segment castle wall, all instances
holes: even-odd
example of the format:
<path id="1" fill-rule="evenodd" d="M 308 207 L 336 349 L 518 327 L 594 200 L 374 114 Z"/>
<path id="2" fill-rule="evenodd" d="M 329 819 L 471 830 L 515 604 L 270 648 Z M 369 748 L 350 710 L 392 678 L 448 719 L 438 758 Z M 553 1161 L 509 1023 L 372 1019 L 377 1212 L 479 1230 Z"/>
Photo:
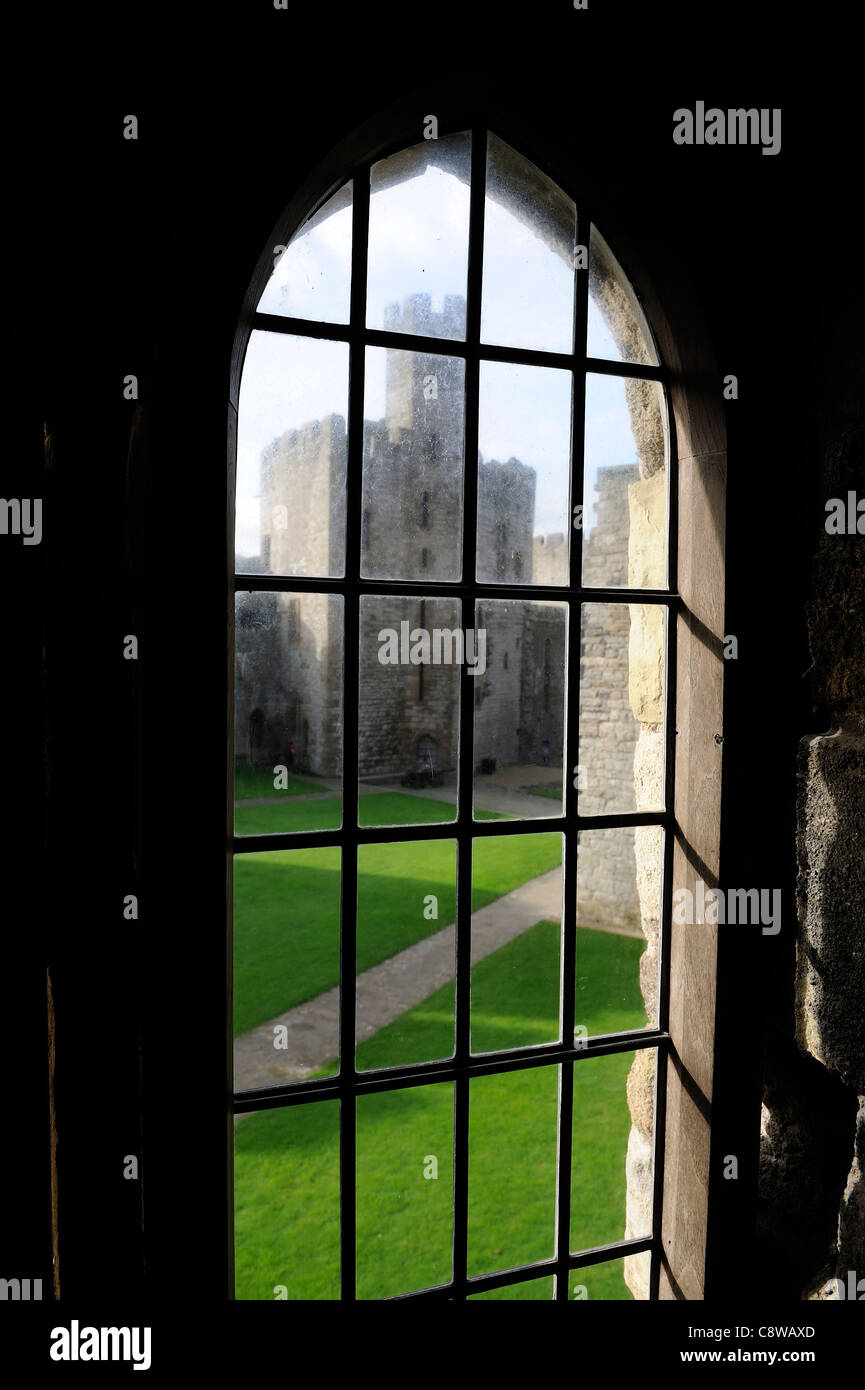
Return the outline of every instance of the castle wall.
<path id="1" fill-rule="evenodd" d="M 494 758 L 499 766 L 518 762 L 521 721 L 520 692 L 522 667 L 524 659 L 524 636 L 525 616 L 528 605 L 521 602 L 486 600 L 477 605 L 477 624 L 486 630 L 486 674 L 475 678 L 474 765 L 477 770 L 484 759 Z"/>
<path id="2" fill-rule="evenodd" d="M 261 523 L 264 573 L 279 574 L 317 574 L 331 576 L 344 574 L 345 528 L 346 428 L 343 416 L 333 414 L 286 433 L 274 441 L 262 454 Z"/>
<path id="3" fill-rule="evenodd" d="M 411 629 L 455 628 L 459 622 L 455 600 L 407 598 L 392 596 L 366 596 L 362 602 L 359 684 L 359 777 L 399 776 L 416 767 L 419 739 L 433 738 L 437 744 L 439 768 L 456 769 L 458 759 L 457 724 L 459 705 L 459 671 L 457 665 L 383 665 L 379 660 L 378 632 L 389 627 L 399 635 L 401 622 L 408 621 Z"/>
<path id="4" fill-rule="evenodd" d="M 639 728 L 629 704 L 629 640 L 631 623 L 629 605 L 589 602 L 583 605 L 580 670 L 580 734 L 579 759 L 585 782 L 578 801 L 583 814 L 597 815 L 634 810 L 634 758 Z M 600 918 L 632 926 L 640 922 L 633 831 L 584 831 L 579 838 L 580 905 Z M 629 522 L 627 488 L 638 476 L 635 466 L 598 469 L 594 525 L 583 545 L 583 582 L 588 586 L 627 585 Z"/>
<path id="5" fill-rule="evenodd" d="M 239 593 L 236 604 L 235 681 L 235 761 L 270 767 L 287 762 L 289 744 L 294 742 L 297 767 L 327 776 L 337 776 L 341 769 L 342 721 L 342 600 L 325 594 Z"/>
<path id="6" fill-rule="evenodd" d="M 520 667 L 520 732 L 517 761 L 528 763 L 539 761 L 542 745 L 545 740 L 549 743 L 549 762 L 551 766 L 562 765 L 564 744 L 564 702 L 566 678 L 566 609 L 549 604 L 526 604 L 524 610 L 523 638 Z"/>

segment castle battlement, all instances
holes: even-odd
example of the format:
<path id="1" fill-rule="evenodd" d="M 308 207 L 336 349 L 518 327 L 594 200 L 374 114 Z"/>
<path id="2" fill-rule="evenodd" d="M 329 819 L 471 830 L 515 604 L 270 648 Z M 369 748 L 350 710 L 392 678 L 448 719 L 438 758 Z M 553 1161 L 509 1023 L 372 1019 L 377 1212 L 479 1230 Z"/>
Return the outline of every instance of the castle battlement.
<path id="1" fill-rule="evenodd" d="M 433 311 L 431 294 L 417 293 L 406 298 L 402 304 L 395 302 L 385 306 L 384 321 L 386 331 L 410 333 L 437 338 L 460 338 L 464 337 L 465 311 L 465 298 L 460 295 L 444 295 L 442 311 Z"/>

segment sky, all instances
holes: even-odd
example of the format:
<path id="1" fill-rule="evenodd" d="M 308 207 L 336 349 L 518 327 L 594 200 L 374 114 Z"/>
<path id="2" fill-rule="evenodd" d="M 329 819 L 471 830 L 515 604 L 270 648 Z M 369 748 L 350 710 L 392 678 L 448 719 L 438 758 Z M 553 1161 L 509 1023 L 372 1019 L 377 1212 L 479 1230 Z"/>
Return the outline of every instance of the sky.
<path id="1" fill-rule="evenodd" d="M 385 306 L 419 291 L 430 294 L 433 310 L 441 310 L 444 294 L 465 296 L 469 190 L 466 183 L 444 171 L 430 166 L 422 175 L 377 191 L 374 170 L 370 206 L 367 326 L 383 328 Z M 238 451 L 237 552 L 258 555 L 261 450 L 286 430 L 331 413 L 347 416 L 348 346 L 341 342 L 255 332 L 250 339 L 241 386 Z M 518 457 L 538 474 L 534 528 L 536 536 L 569 529 L 570 372 L 511 364 L 482 363 L 478 446 L 485 459 Z M 572 329 L 573 271 L 502 205 L 486 200 L 481 339 L 503 345 L 567 351 Z M 261 300 L 260 310 L 331 322 L 348 323 L 352 210 L 347 207 L 316 223 L 284 252 Z M 586 416 L 586 534 L 591 531 L 594 480 L 598 467 L 636 462 L 622 379 L 593 375 L 588 382 Z M 385 412 L 384 352 L 367 353 L 365 418 L 381 419 Z M 617 359 L 619 355 L 595 305 L 589 300 L 589 345 L 593 356 Z"/>

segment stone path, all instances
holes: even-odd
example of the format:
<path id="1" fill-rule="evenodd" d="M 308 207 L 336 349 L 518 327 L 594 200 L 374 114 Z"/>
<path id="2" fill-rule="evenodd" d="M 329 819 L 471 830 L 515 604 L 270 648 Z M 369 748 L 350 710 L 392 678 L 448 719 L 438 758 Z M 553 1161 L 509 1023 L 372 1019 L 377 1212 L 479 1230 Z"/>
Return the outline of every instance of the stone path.
<path id="1" fill-rule="evenodd" d="M 524 785 L 561 785 L 561 768 L 528 765 L 514 765 L 489 776 L 477 776 L 474 780 L 475 804 L 487 810 L 529 818 L 553 816 L 561 812 L 561 803 L 520 790 Z M 411 788 L 395 784 L 359 782 L 359 795 L 382 793 L 407 795 L 456 804 L 457 790 L 455 785 L 432 788 Z M 342 790 L 340 778 L 320 778 L 322 792 L 289 797 L 275 795 L 234 801 L 237 807 L 257 807 L 294 802 L 306 802 L 322 799 L 324 795 L 341 796 Z"/>
<path id="2" fill-rule="evenodd" d="M 245 1090 L 303 1078 L 338 1056 L 339 990 L 334 988 L 237 1038 L 234 1047 L 235 1090 Z M 366 1038 L 454 978 L 455 928 L 452 924 L 357 976 L 356 1028 L 358 1041 Z M 471 915 L 471 959 L 473 965 L 541 920 L 560 920 L 562 903 L 562 875 L 559 867 L 526 883 Z M 274 1026 L 285 1025 L 288 1031 L 288 1048 L 277 1051 L 274 1047 Z"/>

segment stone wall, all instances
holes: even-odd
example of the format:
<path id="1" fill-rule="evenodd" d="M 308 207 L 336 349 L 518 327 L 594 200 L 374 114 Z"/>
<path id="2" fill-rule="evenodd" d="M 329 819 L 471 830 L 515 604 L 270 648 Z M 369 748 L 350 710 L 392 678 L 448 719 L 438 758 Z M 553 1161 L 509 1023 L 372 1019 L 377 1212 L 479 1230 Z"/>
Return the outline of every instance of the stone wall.
<path id="1" fill-rule="evenodd" d="M 236 600 L 235 681 L 235 761 L 270 767 L 287 764 L 289 744 L 294 743 L 297 769 L 314 769 L 324 776 L 337 776 L 341 768 L 342 724 L 342 602 L 339 597 L 319 594 L 256 593 L 238 593 Z"/>
<path id="2" fill-rule="evenodd" d="M 618 514 L 626 535 L 624 569 L 621 580 L 605 578 L 604 583 L 619 582 L 635 588 L 665 588 L 668 478 L 663 401 L 658 385 L 633 378 L 626 383 L 625 395 L 638 461 L 629 484 L 627 509 Z M 627 699 L 634 726 L 630 810 L 657 810 L 663 806 L 664 774 L 664 724 L 665 616 L 663 607 L 631 604 L 627 619 Z M 653 1147 L 655 1059 L 653 1050 L 637 1051 L 628 1076 L 627 1093 L 632 1122 L 626 1159 L 626 1238 L 644 1235 L 651 1227 L 653 1191 L 652 1151 Z M 637 298 L 604 239 L 593 229 L 590 262 L 590 291 L 624 361 L 644 363 L 653 359 L 650 336 Z M 659 827 L 641 827 L 634 832 L 634 872 L 639 924 L 647 945 L 640 961 L 640 983 L 648 1020 L 657 1021 L 658 946 L 660 925 L 663 833 Z M 625 1280 L 636 1299 L 648 1299 L 650 1260 L 648 1253 L 624 1259 Z"/>
<path id="3" fill-rule="evenodd" d="M 785 1274 L 791 1297 L 832 1301 L 849 1297 L 848 1276 L 865 1277 L 865 1050 L 861 1036 L 865 994 L 865 855 L 861 846 L 865 803 L 865 539 L 859 535 L 831 535 L 821 532 L 813 559 L 807 617 L 811 664 L 807 674 L 814 708 L 821 712 L 826 732 L 802 738 L 798 752 L 796 853 L 797 869 L 797 929 L 795 977 L 792 1003 L 795 1049 L 777 1028 L 771 1032 L 766 1049 L 757 1231 L 764 1257 Z M 824 414 L 818 419 L 814 437 L 823 499 L 864 492 L 865 419 L 860 385 L 849 365 L 856 361 L 860 326 L 854 322 L 849 355 L 825 389 Z"/>
<path id="4" fill-rule="evenodd" d="M 630 619 L 628 605 L 590 602 L 583 604 L 580 671 L 580 730 L 579 763 L 583 769 L 584 787 L 578 799 L 581 813 L 595 815 L 634 810 L 634 756 L 639 726 L 629 705 L 628 674 Z M 580 912 L 584 919 L 633 928 L 640 922 L 633 831 L 583 831 L 579 844 L 579 884 Z M 638 475 L 635 467 L 627 466 L 598 469 L 593 528 L 583 541 L 582 580 L 588 586 L 626 585 L 629 523 L 628 487 Z"/>
<path id="5" fill-rule="evenodd" d="M 378 658 L 380 647 L 376 634 L 388 627 L 400 633 L 400 622 L 410 621 L 410 629 L 454 629 L 459 623 L 457 601 L 450 599 L 425 599 L 367 595 L 362 602 L 359 681 L 359 776 L 398 778 L 417 764 L 420 739 L 434 739 L 440 769 L 455 769 L 458 757 L 459 669 L 454 665 L 382 665 Z"/>
<path id="6" fill-rule="evenodd" d="M 345 517 L 346 426 L 343 416 L 331 415 L 285 433 L 262 452 L 261 499 L 262 571 L 277 574 L 318 574 L 332 576 L 344 572 Z"/>

